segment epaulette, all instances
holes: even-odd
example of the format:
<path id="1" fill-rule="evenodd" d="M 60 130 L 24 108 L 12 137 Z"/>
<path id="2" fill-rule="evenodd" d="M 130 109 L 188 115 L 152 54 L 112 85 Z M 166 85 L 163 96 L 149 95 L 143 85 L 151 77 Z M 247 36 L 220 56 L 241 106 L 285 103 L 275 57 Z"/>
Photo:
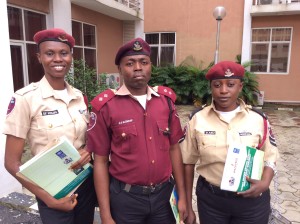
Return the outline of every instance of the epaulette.
<path id="1" fill-rule="evenodd" d="M 21 95 L 23 95 L 34 90 L 38 88 L 38 83 L 32 83 L 16 91 L 16 94 Z"/>
<path id="2" fill-rule="evenodd" d="M 93 107 L 98 111 L 110 100 L 115 96 L 116 90 L 112 89 L 108 89 L 102 92 L 94 98 L 91 102 L 92 107 Z"/>
<path id="3" fill-rule="evenodd" d="M 173 102 L 174 104 L 176 100 L 176 95 L 174 91 L 171 88 L 163 86 L 156 86 L 152 88 L 154 89 L 153 90 L 158 93 L 166 96 L 170 98 Z"/>
<path id="4" fill-rule="evenodd" d="M 258 109 L 251 107 L 250 108 L 251 110 L 257 113 L 265 119 L 267 120 L 268 118 L 266 114 L 262 111 Z"/>
<path id="5" fill-rule="evenodd" d="M 195 109 L 196 110 L 192 111 L 190 115 L 189 116 L 190 121 L 194 115 L 198 112 L 202 110 L 207 106 L 205 105 L 204 105 L 200 107 Z"/>

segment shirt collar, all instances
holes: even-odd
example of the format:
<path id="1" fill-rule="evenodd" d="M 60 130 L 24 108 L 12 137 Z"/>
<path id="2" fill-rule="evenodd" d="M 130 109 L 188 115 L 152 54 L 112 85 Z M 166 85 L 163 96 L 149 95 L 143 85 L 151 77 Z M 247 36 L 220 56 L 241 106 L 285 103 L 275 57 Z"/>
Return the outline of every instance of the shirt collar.
<path id="1" fill-rule="evenodd" d="M 238 101 L 240 107 L 240 111 L 238 112 L 246 111 L 248 112 L 251 107 L 250 105 L 246 105 L 244 101 L 243 100 L 239 98 Z M 215 106 L 213 99 L 212 102 L 210 106 L 212 111 L 213 109 L 216 113 L 217 112 Z"/>
<path id="2" fill-rule="evenodd" d="M 41 79 L 40 84 L 42 96 L 44 98 L 53 97 L 59 99 L 61 98 L 55 94 L 54 90 L 50 84 L 49 83 L 45 76 Z M 74 99 L 78 98 L 82 95 L 81 92 L 77 91 L 75 91 L 73 86 L 69 85 L 66 81 L 65 84 L 68 93 L 70 97 L 70 99 Z"/>
<path id="3" fill-rule="evenodd" d="M 124 84 L 117 90 L 116 95 L 118 95 L 123 96 L 128 95 L 132 97 L 134 96 L 129 92 L 129 91 L 125 84 Z M 152 95 L 159 97 L 160 95 L 151 88 L 152 87 L 147 86 L 147 100 L 150 100 Z"/>

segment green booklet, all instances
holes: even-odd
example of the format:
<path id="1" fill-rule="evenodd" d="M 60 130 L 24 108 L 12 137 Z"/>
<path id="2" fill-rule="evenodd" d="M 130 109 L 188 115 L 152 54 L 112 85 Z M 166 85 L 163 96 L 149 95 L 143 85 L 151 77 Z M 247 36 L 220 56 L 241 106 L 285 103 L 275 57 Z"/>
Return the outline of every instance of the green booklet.
<path id="1" fill-rule="evenodd" d="M 73 170 L 70 169 L 71 164 L 75 162 L 80 159 L 80 155 L 76 148 L 72 144 L 65 136 L 55 140 L 46 147 L 47 149 L 41 153 L 35 156 L 20 167 L 20 169 L 17 175 L 30 181 L 42 188 L 55 198 L 58 199 L 66 196 L 70 194 L 75 191 L 78 186 L 90 175 L 92 174 L 92 165 L 88 163 L 79 169 Z"/>
<path id="2" fill-rule="evenodd" d="M 176 224 L 179 224 L 180 222 L 180 220 L 178 208 L 178 195 L 176 190 L 176 186 L 175 185 L 171 194 L 169 202 L 170 202 L 170 204 L 174 217 L 176 221 Z"/>
<path id="3" fill-rule="evenodd" d="M 250 183 L 246 180 L 246 176 L 249 176 L 250 178 L 260 180 L 262 175 L 264 160 L 264 151 L 253 148 L 248 146 L 240 145 L 231 145 L 228 149 L 225 165 L 222 178 L 221 185 L 221 189 L 231 191 L 237 192 L 241 192 L 250 189 Z"/>

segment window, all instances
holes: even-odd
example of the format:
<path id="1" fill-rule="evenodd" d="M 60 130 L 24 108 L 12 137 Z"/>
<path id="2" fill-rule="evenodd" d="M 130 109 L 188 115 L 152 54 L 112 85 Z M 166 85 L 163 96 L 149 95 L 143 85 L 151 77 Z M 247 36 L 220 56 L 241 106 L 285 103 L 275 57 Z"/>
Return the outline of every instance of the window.
<path id="1" fill-rule="evenodd" d="M 35 33 L 41 30 L 46 29 L 46 15 L 36 12 L 31 11 L 21 8 L 14 7 L 9 5 L 7 8 L 8 16 L 10 41 L 11 57 L 13 77 L 14 87 L 14 92 L 32 82 L 37 82 L 43 77 L 44 73 L 42 66 L 39 63 L 36 57 L 37 47 L 33 40 L 33 37 Z"/>
<path id="2" fill-rule="evenodd" d="M 72 21 L 72 34 L 75 39 L 75 45 L 73 49 L 73 53 L 74 59 L 78 60 L 81 59 L 85 60 L 86 64 L 91 67 L 96 69 L 97 67 L 96 52 L 96 28 L 95 26 L 80 22 L 76 21 Z"/>
<path id="3" fill-rule="evenodd" d="M 153 65 L 158 66 L 165 66 L 170 64 L 173 65 L 175 64 L 175 39 L 176 41 L 175 33 L 149 33 L 144 35 L 147 43 L 150 45 L 151 49 L 151 60 Z"/>
<path id="4" fill-rule="evenodd" d="M 252 29 L 252 47 L 251 60 L 253 64 L 251 67 L 251 72 L 259 72 L 276 74 L 277 73 L 288 73 L 288 66 L 289 64 L 292 34 L 292 28 L 262 28 L 256 29 Z"/>

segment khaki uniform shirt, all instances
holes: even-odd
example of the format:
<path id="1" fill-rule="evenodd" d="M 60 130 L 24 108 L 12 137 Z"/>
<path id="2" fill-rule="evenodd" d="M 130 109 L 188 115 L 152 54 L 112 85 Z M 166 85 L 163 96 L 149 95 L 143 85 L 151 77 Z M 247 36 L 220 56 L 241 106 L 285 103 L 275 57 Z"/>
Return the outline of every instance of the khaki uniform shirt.
<path id="1" fill-rule="evenodd" d="M 213 104 L 196 113 L 188 123 L 186 127 L 186 135 L 185 139 L 181 144 L 182 155 L 184 164 L 196 164 L 199 159 L 199 163 L 197 166 L 197 172 L 213 185 L 220 186 L 224 167 L 226 159 L 228 146 L 232 144 L 241 144 L 256 148 L 263 138 L 264 128 L 262 116 L 255 112 L 250 110 L 251 106 L 247 105 L 240 99 L 240 110 L 232 120 L 228 124 L 216 110 Z M 268 123 L 267 139 L 261 149 L 265 152 L 264 160 L 266 161 L 275 162 L 279 156 L 277 147 L 271 129 L 269 122 Z"/>
<path id="2" fill-rule="evenodd" d="M 70 140 L 77 149 L 81 147 L 85 142 L 86 132 L 88 120 L 86 118 L 87 109 L 81 92 L 66 83 L 66 87 L 70 100 L 68 104 L 65 103 L 50 85 L 44 76 L 39 82 L 31 84 L 17 91 L 14 95 L 11 101 L 5 123 L 3 134 L 12 135 L 20 138 L 27 139 L 33 155 L 35 155 L 42 151 L 47 144 L 54 139 L 64 135 Z"/>

